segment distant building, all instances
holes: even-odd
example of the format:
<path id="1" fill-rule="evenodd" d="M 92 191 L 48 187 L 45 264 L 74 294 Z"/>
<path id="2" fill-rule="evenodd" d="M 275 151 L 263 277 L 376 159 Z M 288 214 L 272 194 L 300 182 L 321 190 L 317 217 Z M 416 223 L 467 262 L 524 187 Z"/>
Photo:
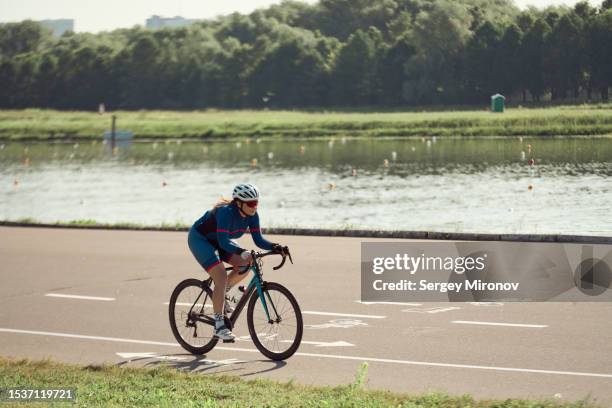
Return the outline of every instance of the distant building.
<path id="1" fill-rule="evenodd" d="M 65 32 L 70 31 L 74 32 L 74 19 L 56 19 L 54 20 L 46 20 L 38 21 L 41 25 L 52 30 L 54 37 L 59 37 Z"/>
<path id="2" fill-rule="evenodd" d="M 146 20 L 146 28 L 153 29 L 158 29 L 166 27 L 178 27 L 187 26 L 192 24 L 198 21 L 197 19 L 186 19 L 182 17 L 178 16 L 170 18 L 161 17 L 161 16 L 154 15 Z"/>

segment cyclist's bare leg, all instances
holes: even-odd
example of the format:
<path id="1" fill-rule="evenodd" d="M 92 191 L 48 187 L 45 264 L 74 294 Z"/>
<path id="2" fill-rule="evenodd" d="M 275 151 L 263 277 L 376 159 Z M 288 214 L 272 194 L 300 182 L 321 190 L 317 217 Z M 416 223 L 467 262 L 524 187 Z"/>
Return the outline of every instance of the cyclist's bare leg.
<path id="1" fill-rule="evenodd" d="M 241 274 L 238 272 L 243 268 L 239 268 L 248 264 L 248 262 L 238 255 L 233 254 L 229 260 L 228 264 L 229 262 L 233 267 L 233 269 L 228 276 L 228 286 L 233 287 L 250 274 L 248 272 Z"/>
<path id="2" fill-rule="evenodd" d="M 228 276 L 224 266 L 222 262 L 207 271 L 213 280 L 214 286 L 212 298 L 213 304 L 213 309 L 215 314 L 222 314 L 224 305 L 225 295 L 225 290 L 228 280 Z"/>

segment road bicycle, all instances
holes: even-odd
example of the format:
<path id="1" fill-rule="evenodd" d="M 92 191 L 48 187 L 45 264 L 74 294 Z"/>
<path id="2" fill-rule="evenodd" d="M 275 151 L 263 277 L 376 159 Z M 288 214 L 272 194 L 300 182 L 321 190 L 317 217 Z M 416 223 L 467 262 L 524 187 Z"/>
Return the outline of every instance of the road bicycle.
<path id="1" fill-rule="evenodd" d="M 257 252 L 251 251 L 253 262 L 242 269 L 239 273 L 245 273 L 251 270 L 255 273 L 248 285 L 238 287 L 242 295 L 230 316 L 225 316 L 225 325 L 232 331 L 242 311 L 247 304 L 247 321 L 250 337 L 259 351 L 268 358 L 277 361 L 284 360 L 292 356 L 300 345 L 303 332 L 303 319 L 298 302 L 287 288 L 276 282 L 263 281 L 262 258 L 271 255 L 282 255 L 282 262 L 272 269 L 277 270 L 284 266 L 287 256 L 293 264 L 288 248 L 284 247 L 282 251 Z M 184 349 L 196 355 L 204 354 L 213 349 L 219 340 L 214 334 L 215 323 L 212 302 L 212 278 L 203 281 L 196 279 L 187 279 L 179 283 L 172 293 L 169 304 L 169 319 L 171 328 L 175 338 Z M 230 267 L 225 270 L 230 271 L 234 268 Z"/>

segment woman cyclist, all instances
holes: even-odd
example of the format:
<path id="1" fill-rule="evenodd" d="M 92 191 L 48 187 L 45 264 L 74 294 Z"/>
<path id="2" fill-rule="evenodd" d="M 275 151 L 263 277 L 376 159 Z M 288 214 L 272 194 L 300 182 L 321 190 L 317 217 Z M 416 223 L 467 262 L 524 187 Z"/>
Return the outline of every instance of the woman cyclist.
<path id="1" fill-rule="evenodd" d="M 215 284 L 212 297 L 215 320 L 215 336 L 223 340 L 232 340 L 236 337 L 225 325 L 223 315 L 231 312 L 231 308 L 225 303 L 225 293 L 248 274 L 240 274 L 240 266 L 249 265 L 252 261 L 251 253 L 230 240 L 241 237 L 248 228 L 256 245 L 260 248 L 266 250 L 282 251 L 281 245 L 272 243 L 263 238 L 260 231 L 259 219 L 257 208 L 260 195 L 257 187 L 251 184 L 237 184 L 233 190 L 232 196 L 233 201 L 223 200 L 197 220 L 189 230 L 188 241 L 189 248 L 200 265 L 208 272 Z M 228 276 L 222 261 L 226 262 L 235 267 Z"/>

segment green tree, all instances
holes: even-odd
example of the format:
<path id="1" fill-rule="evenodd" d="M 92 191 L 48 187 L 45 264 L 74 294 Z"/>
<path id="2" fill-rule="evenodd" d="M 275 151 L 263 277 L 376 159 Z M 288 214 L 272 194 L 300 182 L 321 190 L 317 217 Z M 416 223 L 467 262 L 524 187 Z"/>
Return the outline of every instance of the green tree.
<path id="1" fill-rule="evenodd" d="M 334 103 L 342 105 L 372 105 L 376 103 L 380 88 L 377 76 L 377 63 L 380 34 L 375 28 L 366 32 L 358 30 L 349 37 L 347 43 L 340 49 L 333 72 L 332 89 L 332 96 Z"/>
<path id="2" fill-rule="evenodd" d="M 466 78 L 468 86 L 468 91 L 472 96 L 472 101 L 477 102 L 485 100 L 494 93 L 499 91 L 499 76 L 497 60 L 499 58 L 505 60 L 505 56 L 500 55 L 499 48 L 502 35 L 502 30 L 491 22 L 485 21 L 476 31 L 467 44 L 465 55 L 468 59 L 464 64 L 466 71 Z"/>
<path id="3" fill-rule="evenodd" d="M 248 92 L 247 79 L 250 75 L 253 63 L 252 46 L 247 44 L 243 45 L 239 43 L 236 39 L 231 37 L 222 42 L 223 52 L 216 55 L 215 62 L 215 68 L 211 79 L 217 91 L 217 100 L 220 107 L 233 108 L 239 108 L 245 105 Z"/>
<path id="4" fill-rule="evenodd" d="M 411 41 L 415 46 L 416 52 L 406 65 L 406 75 L 409 79 L 404 83 L 403 92 L 404 100 L 414 104 L 436 104 L 456 102 L 461 94 L 459 56 L 472 34 L 470 30 L 472 17 L 467 6 L 463 4 L 442 0 L 432 3 L 428 11 L 421 11 L 416 17 L 412 32 L 410 33 Z"/>
<path id="5" fill-rule="evenodd" d="M 258 26 L 253 22 L 249 16 L 242 15 L 238 13 L 234 13 L 225 18 L 216 33 L 218 39 L 221 41 L 230 37 L 236 38 L 241 43 L 254 43 L 258 36 Z"/>
<path id="6" fill-rule="evenodd" d="M 292 107 L 319 105 L 324 105 L 327 81 L 324 61 L 319 54 L 313 44 L 308 45 L 301 41 L 296 39 L 280 44 L 269 51 L 260 61 L 249 78 L 249 104 L 256 106 Z"/>
<path id="7" fill-rule="evenodd" d="M 155 106 L 159 101 L 161 94 L 161 88 L 159 78 L 157 74 L 160 68 L 159 61 L 160 50 L 158 44 L 153 37 L 147 33 L 142 33 L 127 50 L 126 60 L 119 62 L 125 66 L 125 68 L 122 73 L 121 84 L 122 98 L 128 107 L 135 108 L 150 108 Z"/>
<path id="8" fill-rule="evenodd" d="M 533 98 L 538 102 L 546 90 L 545 65 L 545 45 L 547 38 L 550 33 L 550 28 L 545 19 L 538 19 L 525 35 L 520 52 L 522 64 L 521 75 L 526 79 L 525 83 Z"/>
<path id="9" fill-rule="evenodd" d="M 56 91 L 58 74 L 57 69 L 58 65 L 57 60 L 54 56 L 49 53 L 43 55 L 40 64 L 38 74 L 35 80 L 35 87 L 37 91 L 37 96 L 34 104 L 41 107 L 54 107 L 54 99 L 56 95 Z"/>
<path id="10" fill-rule="evenodd" d="M 17 95 L 17 83 L 16 81 L 18 68 L 13 60 L 9 59 L 0 59 L 0 84 L 3 84 L 0 87 L 0 107 L 5 108 L 15 108 L 15 99 Z"/>
<path id="11" fill-rule="evenodd" d="M 547 39 L 546 44 L 546 53 L 547 57 L 544 69 L 548 72 L 547 81 L 552 92 L 552 99 L 565 99 L 569 90 L 573 90 L 576 97 L 577 96 L 579 87 L 583 82 L 583 67 L 584 59 L 583 51 L 586 45 L 583 43 L 581 21 L 574 13 L 568 13 L 560 17 Z"/>
<path id="12" fill-rule="evenodd" d="M 612 84 L 612 7 L 604 8 L 603 5 L 600 13 L 593 19 L 589 29 L 588 36 L 589 42 L 588 63 L 590 74 L 590 86 L 598 89 L 602 100 L 609 101 L 609 88 Z"/>
<path id="13" fill-rule="evenodd" d="M 415 55 L 416 51 L 414 46 L 407 37 L 401 37 L 398 41 L 386 50 L 379 66 L 378 75 L 381 81 L 382 89 L 382 104 L 389 106 L 400 105 L 404 103 L 402 90 L 405 82 L 407 79 L 405 66 L 410 59 Z"/>
<path id="14" fill-rule="evenodd" d="M 498 77 L 496 84 L 500 89 L 501 93 L 510 98 L 517 92 L 521 91 L 523 103 L 526 101 L 526 84 L 524 78 L 520 75 L 522 63 L 520 53 L 523 34 L 517 24 L 511 24 L 506 29 L 500 41 L 495 60 L 492 65 L 493 71 L 497 73 Z"/>
<path id="15" fill-rule="evenodd" d="M 19 23 L 0 24 L 0 54 L 10 58 L 21 54 L 38 51 L 44 40 L 52 35 L 38 23 L 30 20 L 26 20 Z"/>
<path id="16" fill-rule="evenodd" d="M 17 108 L 25 108 L 33 105 L 32 103 L 35 99 L 36 92 L 35 87 L 35 78 L 37 74 L 37 57 L 33 54 L 23 54 L 16 58 L 18 68 L 16 74 L 16 85 L 14 89 L 15 95 L 13 99 Z"/>

